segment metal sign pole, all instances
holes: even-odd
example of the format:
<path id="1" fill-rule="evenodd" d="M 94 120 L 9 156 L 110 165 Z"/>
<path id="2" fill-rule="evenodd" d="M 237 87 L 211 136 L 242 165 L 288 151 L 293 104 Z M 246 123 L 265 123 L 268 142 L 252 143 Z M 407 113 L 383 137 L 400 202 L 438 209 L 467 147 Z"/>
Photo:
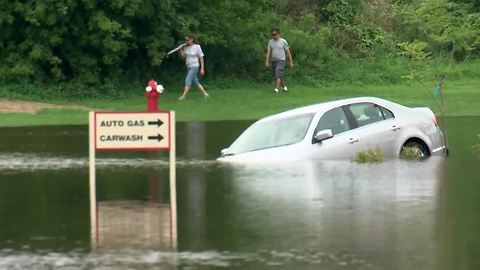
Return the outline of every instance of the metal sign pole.
<path id="1" fill-rule="evenodd" d="M 90 213 L 91 235 L 91 241 L 92 247 L 96 247 L 98 231 L 97 230 L 97 216 L 96 187 L 96 183 L 95 150 L 95 117 L 95 112 L 90 112 L 89 115 L 89 186 L 90 208 Z"/>

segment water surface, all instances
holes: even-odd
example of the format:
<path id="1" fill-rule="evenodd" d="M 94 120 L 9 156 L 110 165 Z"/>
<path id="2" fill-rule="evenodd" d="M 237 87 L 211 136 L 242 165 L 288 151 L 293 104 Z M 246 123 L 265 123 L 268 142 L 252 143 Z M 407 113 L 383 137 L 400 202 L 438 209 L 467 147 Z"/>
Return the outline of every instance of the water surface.
<path id="1" fill-rule="evenodd" d="M 105 269 L 215 269 L 219 268 L 248 269 L 478 269 L 480 265 L 480 177 L 480 158 L 472 153 L 471 146 L 478 142 L 476 136 L 480 131 L 480 117 L 454 117 L 449 119 L 451 155 L 447 158 L 436 157 L 417 162 L 393 159 L 380 164 L 356 164 L 349 161 L 323 161 L 262 165 L 225 165 L 214 161 L 221 149 L 229 145 L 249 123 L 244 121 L 178 123 L 177 128 L 177 190 L 178 238 L 171 239 L 167 153 L 139 152 L 97 152 L 97 188 L 99 231 L 97 236 L 91 236 L 88 184 L 88 127 L 80 126 L 3 128 L 0 132 L 0 269 L 86 269 L 90 268 Z"/>

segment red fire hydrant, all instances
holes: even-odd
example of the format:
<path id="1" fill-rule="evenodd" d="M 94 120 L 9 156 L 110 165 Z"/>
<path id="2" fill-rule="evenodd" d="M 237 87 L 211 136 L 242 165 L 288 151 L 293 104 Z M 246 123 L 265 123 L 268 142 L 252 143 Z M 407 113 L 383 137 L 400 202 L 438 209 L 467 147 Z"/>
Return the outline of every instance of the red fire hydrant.
<path id="1" fill-rule="evenodd" d="M 148 82 L 148 86 L 146 87 L 146 91 L 145 95 L 147 99 L 147 111 L 150 112 L 158 112 L 158 99 L 161 93 L 163 93 L 164 89 L 162 85 L 157 84 L 157 82 L 152 79 Z"/>

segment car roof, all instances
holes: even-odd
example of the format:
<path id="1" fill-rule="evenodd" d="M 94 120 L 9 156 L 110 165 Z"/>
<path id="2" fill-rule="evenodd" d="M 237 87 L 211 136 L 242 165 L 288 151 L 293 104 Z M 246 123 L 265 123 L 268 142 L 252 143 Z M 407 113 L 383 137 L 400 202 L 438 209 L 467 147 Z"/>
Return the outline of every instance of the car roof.
<path id="1" fill-rule="evenodd" d="M 293 109 L 262 118 L 260 121 L 266 121 L 275 119 L 280 118 L 289 117 L 297 115 L 308 114 L 312 114 L 322 110 L 328 109 L 345 105 L 355 103 L 368 102 L 372 102 L 377 103 L 380 105 L 386 104 L 400 107 L 404 107 L 400 105 L 380 98 L 374 97 L 357 97 L 355 98 L 343 99 L 325 102 L 312 105 L 305 106 Z"/>

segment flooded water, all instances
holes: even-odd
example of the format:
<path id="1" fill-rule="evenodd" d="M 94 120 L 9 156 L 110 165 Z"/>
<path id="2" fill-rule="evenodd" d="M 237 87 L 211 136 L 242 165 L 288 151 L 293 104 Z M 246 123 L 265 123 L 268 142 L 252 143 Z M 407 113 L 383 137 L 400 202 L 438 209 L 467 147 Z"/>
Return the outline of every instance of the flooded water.
<path id="1" fill-rule="evenodd" d="M 437 157 L 421 161 L 390 160 L 380 164 L 358 164 L 347 161 L 323 161 L 268 165 L 226 165 L 214 161 L 221 149 L 229 145 L 250 122 L 177 123 L 177 227 L 173 228 L 168 175 L 168 154 L 148 152 L 97 152 L 97 224 L 91 227 L 88 179 L 88 127 L 82 126 L 0 128 L 0 269 L 316 269 L 480 269 L 480 158 L 472 153 L 471 146 L 479 142 L 475 134 L 480 133 L 480 117 L 453 117 L 448 119 L 451 155 L 447 158 Z"/>

